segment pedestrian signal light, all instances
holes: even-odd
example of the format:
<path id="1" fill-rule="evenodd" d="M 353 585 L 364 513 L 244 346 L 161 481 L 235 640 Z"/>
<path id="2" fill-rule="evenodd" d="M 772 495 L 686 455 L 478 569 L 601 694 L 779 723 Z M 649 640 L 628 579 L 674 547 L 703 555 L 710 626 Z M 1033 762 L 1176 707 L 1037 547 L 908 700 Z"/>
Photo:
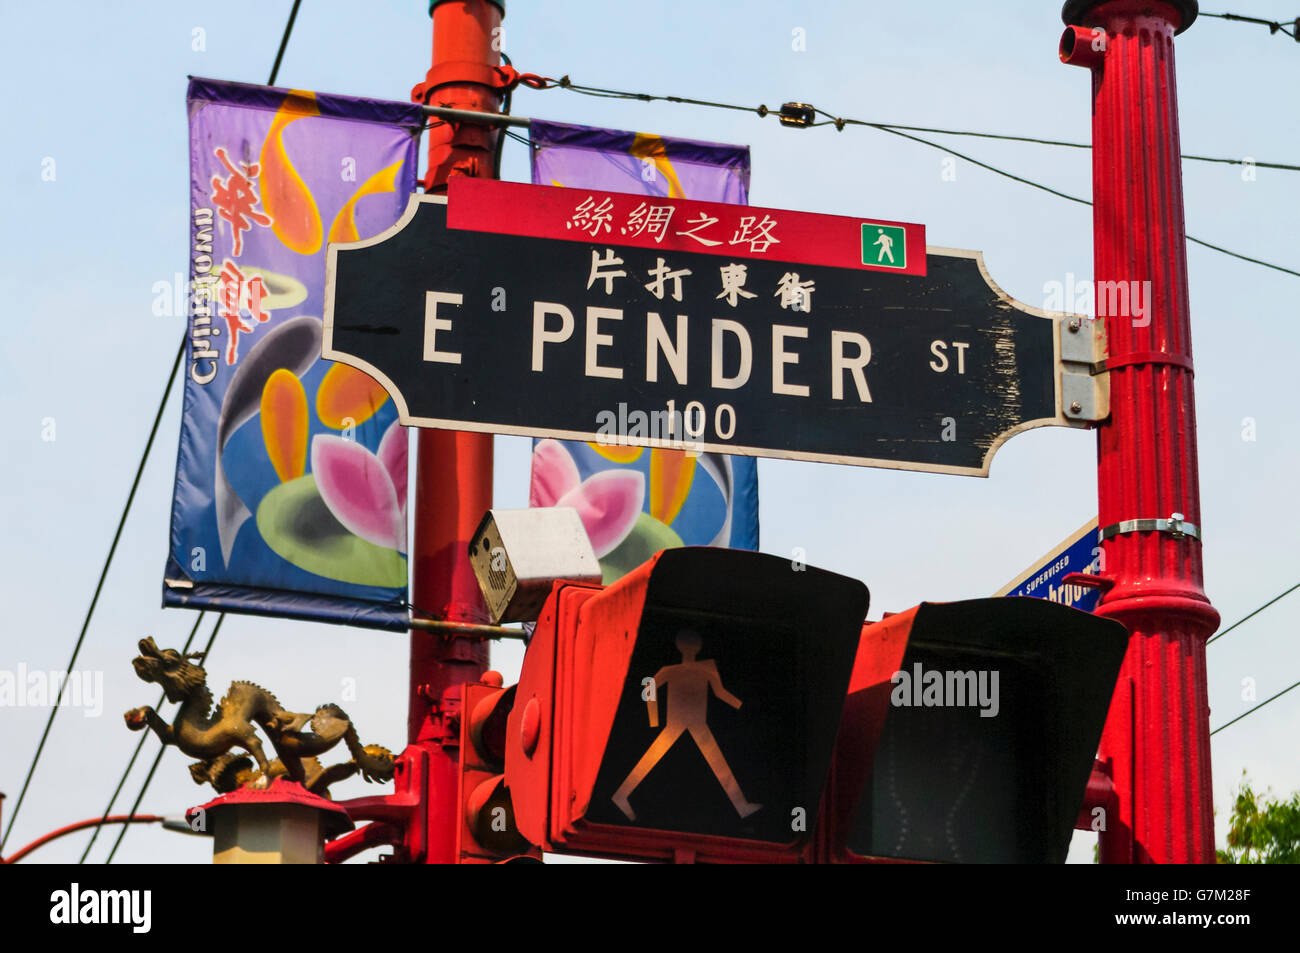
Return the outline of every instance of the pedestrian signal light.
<path id="1" fill-rule="evenodd" d="M 609 588 L 560 582 L 545 605 L 526 656 L 506 734 L 506 773 L 522 836 L 550 851 L 631 858 L 737 861 L 810 860 L 819 802 L 868 603 L 868 591 L 861 582 L 772 556 L 737 550 L 683 548 L 664 551 Z"/>
<path id="2" fill-rule="evenodd" d="M 1060 863 L 1065 859 L 1128 640 L 1127 630 L 1120 623 L 1043 600 L 1028 598 L 994 598 L 951 603 L 927 603 L 864 627 L 849 686 L 822 817 L 818 859 L 833 862 L 892 860 L 974 863 Z"/>

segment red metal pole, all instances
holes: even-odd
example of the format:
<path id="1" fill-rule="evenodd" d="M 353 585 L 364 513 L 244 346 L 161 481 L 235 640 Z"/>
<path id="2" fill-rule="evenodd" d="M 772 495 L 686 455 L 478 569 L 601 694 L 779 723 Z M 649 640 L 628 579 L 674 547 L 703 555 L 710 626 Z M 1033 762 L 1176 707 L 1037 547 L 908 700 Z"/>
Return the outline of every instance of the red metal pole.
<path id="1" fill-rule="evenodd" d="M 1099 524 L 1119 531 L 1103 542 L 1103 574 L 1113 581 L 1096 611 L 1125 623 L 1132 636 L 1103 734 L 1100 759 L 1109 764 L 1115 788 L 1115 808 L 1100 839 L 1104 863 L 1214 862 L 1214 846 L 1205 642 L 1220 622 L 1203 589 L 1201 541 L 1167 523 L 1175 512 L 1197 527 L 1201 525 L 1180 153 L 1174 66 L 1174 34 L 1187 28 L 1198 12 L 1197 0 L 1069 0 L 1062 11 L 1068 28 L 1061 42 L 1061 60 L 1092 70 L 1095 299 L 1107 333 L 1112 416 L 1098 428 Z M 1154 530 L 1121 526 L 1129 520 L 1162 520 L 1167 524 Z"/>
<path id="2" fill-rule="evenodd" d="M 466 556 L 467 544 L 482 515 L 492 504 L 493 436 L 421 429 L 417 435 L 417 474 L 413 560 L 413 604 L 441 619 L 479 623 L 490 621 Z M 478 680 L 487 667 L 487 645 L 481 638 L 411 631 L 408 739 L 428 751 L 426 814 L 423 831 L 407 830 L 407 845 L 413 860 L 429 863 L 453 863 L 459 822 L 457 792 L 460 686 Z M 500 111 L 501 91 L 497 73 L 504 0 L 433 0 L 430 5 L 433 28 L 432 66 L 415 96 L 431 105 L 490 112 Z M 430 128 L 427 191 L 444 191 L 450 175 L 492 176 L 496 131 L 481 125 L 444 123 Z"/>
<path id="3" fill-rule="evenodd" d="M 133 815 L 115 815 L 92 818 L 62 827 L 43 835 L 6 858 L 0 858 L 0 864 L 14 864 L 45 844 L 62 836 L 91 827 L 112 823 L 158 823 L 167 820 L 163 815 Z"/>

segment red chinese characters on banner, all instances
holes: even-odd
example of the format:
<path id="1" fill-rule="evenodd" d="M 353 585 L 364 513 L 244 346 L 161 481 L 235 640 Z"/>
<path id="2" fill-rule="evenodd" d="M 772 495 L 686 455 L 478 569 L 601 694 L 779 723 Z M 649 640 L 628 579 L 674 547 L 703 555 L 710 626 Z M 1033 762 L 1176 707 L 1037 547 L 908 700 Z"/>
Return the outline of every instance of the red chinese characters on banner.
<path id="1" fill-rule="evenodd" d="M 259 274 L 250 278 L 232 261 L 226 258 L 219 276 L 218 301 L 220 315 L 226 322 L 228 333 L 226 356 L 226 365 L 233 365 L 237 359 L 238 341 L 239 334 L 253 332 L 255 325 L 244 320 L 243 311 L 248 310 L 250 319 L 264 324 L 271 315 L 262 309 L 262 302 L 267 293 L 264 280 Z"/>
<path id="2" fill-rule="evenodd" d="M 233 164 L 225 148 L 217 147 L 213 153 L 230 174 L 224 180 L 218 175 L 211 176 L 212 200 L 218 214 L 230 224 L 232 239 L 232 257 L 238 258 L 243 250 L 243 235 L 255 224 L 266 227 L 274 221 L 267 213 L 253 209 L 261 202 L 253 182 L 260 172 L 260 163 L 238 163 L 242 171 Z M 264 279 L 258 274 L 250 278 L 231 259 L 226 258 L 219 274 L 217 295 L 219 315 L 225 320 L 228 334 L 225 358 L 227 365 L 233 365 L 238 357 L 239 335 L 252 332 L 258 323 L 265 323 L 271 315 L 261 307 L 267 292 Z"/>
<path id="3" fill-rule="evenodd" d="M 230 173 L 224 182 L 215 174 L 211 180 L 213 189 L 212 198 L 220 216 L 230 224 L 233 240 L 233 254 L 235 258 L 241 254 L 243 233 L 251 228 L 253 223 L 268 227 L 272 222 L 271 217 L 263 212 L 254 211 L 252 207 L 260 202 L 252 180 L 260 171 L 260 163 L 238 163 L 245 169 L 242 173 L 232 164 L 225 149 L 218 146 L 215 150 L 216 156 Z"/>

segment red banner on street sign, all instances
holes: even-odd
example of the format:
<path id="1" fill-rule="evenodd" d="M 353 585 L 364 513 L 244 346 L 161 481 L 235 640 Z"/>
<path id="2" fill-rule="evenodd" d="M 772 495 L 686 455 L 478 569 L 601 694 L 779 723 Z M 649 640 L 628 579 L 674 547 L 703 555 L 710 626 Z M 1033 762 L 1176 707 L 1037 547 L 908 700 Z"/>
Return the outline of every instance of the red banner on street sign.
<path id="1" fill-rule="evenodd" d="M 576 188 L 552 187 L 455 176 L 449 183 L 448 228 L 581 242 L 703 253 L 742 259 L 810 264 L 921 276 L 926 275 L 926 245 L 924 225 L 878 220 Z"/>

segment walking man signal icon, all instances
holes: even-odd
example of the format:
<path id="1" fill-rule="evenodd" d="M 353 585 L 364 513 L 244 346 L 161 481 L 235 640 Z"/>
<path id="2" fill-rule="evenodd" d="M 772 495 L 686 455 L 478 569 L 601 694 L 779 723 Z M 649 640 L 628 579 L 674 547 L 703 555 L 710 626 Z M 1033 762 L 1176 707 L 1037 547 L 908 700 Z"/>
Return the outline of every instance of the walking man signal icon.
<path id="1" fill-rule="evenodd" d="M 741 709 L 742 701 L 723 687 L 715 661 L 696 659 L 703 642 L 697 633 L 685 630 L 676 637 L 675 644 L 682 656 L 682 663 L 662 667 L 654 677 L 655 688 L 668 688 L 667 721 L 663 729 L 614 794 L 611 799 L 630 820 L 635 820 L 635 814 L 628 800 L 629 796 L 668 752 L 683 733 L 689 733 L 741 818 L 747 817 L 761 809 L 762 805 L 748 802 L 707 724 L 708 693 L 710 689 L 721 700 L 734 709 Z M 658 727 L 659 719 L 658 691 L 647 700 L 650 727 Z"/>
<path id="2" fill-rule="evenodd" d="M 880 251 L 877 257 L 878 262 L 882 263 L 887 255 L 890 263 L 894 263 L 894 257 L 892 252 L 893 238 L 885 233 L 883 228 L 877 228 L 879 235 L 874 244 L 880 246 Z"/>
<path id="3" fill-rule="evenodd" d="M 907 266 L 907 232 L 903 226 L 881 225 L 864 221 L 861 227 L 861 240 L 862 264 L 883 268 L 905 270 Z"/>

